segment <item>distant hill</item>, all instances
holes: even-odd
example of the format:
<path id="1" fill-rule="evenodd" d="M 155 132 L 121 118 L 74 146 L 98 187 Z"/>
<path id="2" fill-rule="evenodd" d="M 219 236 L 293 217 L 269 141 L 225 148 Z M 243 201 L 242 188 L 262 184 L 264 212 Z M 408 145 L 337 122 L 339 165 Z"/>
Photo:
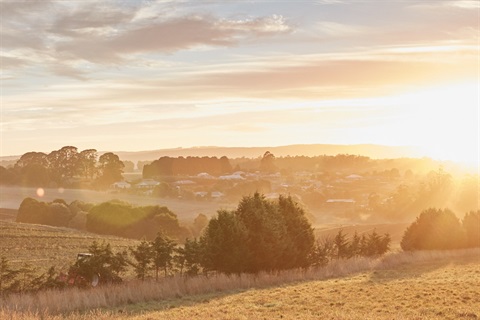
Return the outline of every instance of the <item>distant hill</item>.
<path id="1" fill-rule="evenodd" d="M 239 158 L 243 157 L 250 158 L 254 158 L 261 157 L 268 150 L 277 157 L 292 156 L 316 156 L 327 155 L 348 154 L 361 155 L 379 159 L 386 158 L 416 157 L 416 151 L 411 147 L 398 147 L 368 144 L 348 145 L 314 144 L 300 144 L 298 145 L 292 145 L 272 147 L 217 147 L 211 146 L 186 148 L 164 149 L 146 151 L 130 152 L 121 151 L 113 152 L 119 156 L 121 160 L 127 160 L 135 162 L 139 161 L 155 160 L 163 156 L 177 157 L 181 156 L 185 157 L 190 156 L 202 156 L 217 157 L 226 156 L 229 158 Z"/>

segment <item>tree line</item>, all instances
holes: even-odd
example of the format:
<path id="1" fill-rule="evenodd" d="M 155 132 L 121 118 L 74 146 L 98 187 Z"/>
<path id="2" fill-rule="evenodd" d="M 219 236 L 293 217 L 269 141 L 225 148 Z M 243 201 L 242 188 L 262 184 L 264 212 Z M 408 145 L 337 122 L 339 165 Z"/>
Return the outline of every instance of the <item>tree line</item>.
<path id="1" fill-rule="evenodd" d="M 79 187 L 84 186 L 81 182 L 88 182 L 87 185 L 96 188 L 105 188 L 109 186 L 114 182 L 123 180 L 122 174 L 125 166 L 116 154 L 109 152 L 98 156 L 97 150 L 93 149 L 87 149 L 79 152 L 77 147 L 72 146 L 65 146 L 58 150 L 55 150 L 47 154 L 42 152 L 30 152 L 23 154 L 13 167 L 5 168 L 0 166 L 0 176 L 3 184 L 20 185 L 34 187 Z"/>
<path id="2" fill-rule="evenodd" d="M 227 157 L 223 156 L 219 158 L 215 157 L 169 157 L 165 156 L 158 159 L 149 164 L 143 165 L 143 178 L 151 178 L 163 176 L 188 175 L 195 175 L 201 173 L 207 173 L 216 176 L 228 173 L 232 171 L 232 167 Z"/>

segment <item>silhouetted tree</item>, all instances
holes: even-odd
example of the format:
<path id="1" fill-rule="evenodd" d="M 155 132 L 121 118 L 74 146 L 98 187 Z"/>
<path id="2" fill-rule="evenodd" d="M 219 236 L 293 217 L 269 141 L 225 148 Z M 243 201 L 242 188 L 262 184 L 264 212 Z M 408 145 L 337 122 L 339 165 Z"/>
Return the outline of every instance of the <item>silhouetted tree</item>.
<path id="1" fill-rule="evenodd" d="M 275 156 L 271 153 L 268 151 L 266 151 L 263 156 L 261 160 L 260 166 L 260 170 L 266 172 L 273 172 L 276 170 L 275 161 Z"/>

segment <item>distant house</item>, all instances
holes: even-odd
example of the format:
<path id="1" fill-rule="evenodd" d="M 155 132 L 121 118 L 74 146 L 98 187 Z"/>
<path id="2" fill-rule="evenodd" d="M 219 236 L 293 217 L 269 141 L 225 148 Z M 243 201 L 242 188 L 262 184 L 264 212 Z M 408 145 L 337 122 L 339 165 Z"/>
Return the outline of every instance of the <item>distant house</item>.
<path id="1" fill-rule="evenodd" d="M 144 179 L 139 183 L 135 185 L 136 188 L 143 189 L 152 189 L 156 186 L 160 184 L 161 183 L 152 179 Z"/>
<path id="2" fill-rule="evenodd" d="M 127 182 L 123 181 L 119 181 L 112 184 L 111 187 L 113 189 L 127 189 L 131 188 L 131 184 Z"/>

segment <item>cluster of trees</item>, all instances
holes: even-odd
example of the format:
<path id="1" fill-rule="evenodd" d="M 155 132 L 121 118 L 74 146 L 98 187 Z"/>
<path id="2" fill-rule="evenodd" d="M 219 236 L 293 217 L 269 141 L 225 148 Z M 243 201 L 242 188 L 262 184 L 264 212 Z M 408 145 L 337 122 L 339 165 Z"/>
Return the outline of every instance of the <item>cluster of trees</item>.
<path id="1" fill-rule="evenodd" d="M 317 242 L 312 257 L 312 261 L 314 265 L 322 265 L 333 259 L 347 259 L 360 256 L 369 257 L 381 255 L 385 254 L 390 248 L 391 238 L 389 234 L 380 235 L 374 230 L 370 233 L 365 233 L 360 236 L 356 231 L 350 239 L 341 229 L 334 237 L 327 237 Z"/>
<path id="2" fill-rule="evenodd" d="M 98 204 L 91 208 L 87 216 L 86 227 L 88 231 L 100 234 L 107 234 L 130 238 L 140 238 L 153 239 L 159 231 L 172 238 L 182 241 L 191 235 L 190 230 L 180 225 L 178 219 L 177 215 L 164 206 L 133 206 L 128 203 L 116 200 Z"/>
<path id="3" fill-rule="evenodd" d="M 158 159 L 149 164 L 145 164 L 143 167 L 143 178 L 151 178 L 163 176 L 188 175 L 195 175 L 204 172 L 213 175 L 221 175 L 232 171 L 232 167 L 228 158 L 224 156 L 220 158 L 214 157 L 180 157 L 174 158 L 165 156 Z"/>
<path id="4" fill-rule="evenodd" d="M 43 224 L 62 227 L 69 227 L 99 234 L 107 234 L 130 238 L 139 238 L 153 239 L 159 231 L 175 239 L 183 240 L 195 233 L 200 222 L 189 229 L 180 225 L 177 216 L 166 207 L 162 206 L 149 206 L 137 207 L 125 202 L 114 200 L 96 205 L 74 200 L 70 205 L 61 199 L 57 199 L 52 202 L 42 202 L 32 198 L 24 198 L 18 210 L 16 222 Z"/>
<path id="5" fill-rule="evenodd" d="M 93 207 L 93 205 L 78 201 L 74 201 L 69 205 L 62 199 L 57 199 L 51 202 L 42 202 L 32 198 L 25 198 L 20 205 L 17 215 L 16 221 L 26 223 L 42 224 L 61 227 L 69 227 L 82 230 L 85 230 L 87 215 L 88 211 Z"/>
<path id="6" fill-rule="evenodd" d="M 421 212 L 414 222 L 408 227 L 403 236 L 401 243 L 402 249 L 406 251 L 419 250 L 441 250 L 467 248 L 480 247 L 480 211 L 473 211 L 466 213 L 462 221 L 449 209 L 439 209 L 431 208 Z"/>
<path id="7" fill-rule="evenodd" d="M 0 174 L 2 183 L 8 184 L 37 187 L 74 187 L 78 186 L 79 181 L 88 181 L 94 186 L 98 188 L 104 188 L 109 186 L 114 182 L 123 180 L 122 173 L 125 166 L 118 156 L 110 152 L 103 154 L 99 157 L 96 149 L 88 149 L 79 152 L 77 148 L 73 146 L 65 146 L 58 150 L 53 151 L 48 154 L 41 152 L 29 152 L 25 154 L 17 161 L 13 167 L 9 168 L 0 167 Z"/>

